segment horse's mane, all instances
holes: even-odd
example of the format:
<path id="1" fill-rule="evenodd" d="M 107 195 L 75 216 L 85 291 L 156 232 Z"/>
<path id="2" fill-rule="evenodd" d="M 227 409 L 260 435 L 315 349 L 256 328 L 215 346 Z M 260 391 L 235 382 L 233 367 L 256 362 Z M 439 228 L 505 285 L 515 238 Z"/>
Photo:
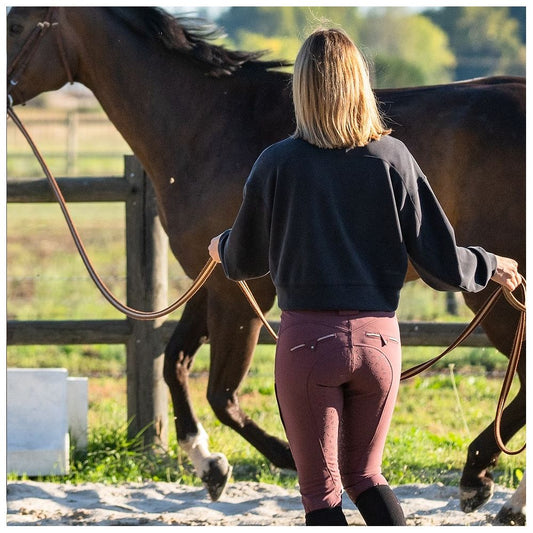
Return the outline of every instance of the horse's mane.
<path id="1" fill-rule="evenodd" d="M 206 65 L 209 75 L 216 77 L 231 75 L 245 64 L 254 67 L 264 70 L 291 65 L 288 61 L 264 61 L 259 59 L 264 55 L 264 51 L 253 52 L 233 51 L 208 41 L 219 38 L 223 33 L 219 27 L 200 18 L 186 17 L 175 17 L 161 8 L 149 7 L 109 7 L 108 9 L 116 16 L 128 24 L 132 29 L 145 36 L 161 41 L 166 48 L 180 52 Z"/>

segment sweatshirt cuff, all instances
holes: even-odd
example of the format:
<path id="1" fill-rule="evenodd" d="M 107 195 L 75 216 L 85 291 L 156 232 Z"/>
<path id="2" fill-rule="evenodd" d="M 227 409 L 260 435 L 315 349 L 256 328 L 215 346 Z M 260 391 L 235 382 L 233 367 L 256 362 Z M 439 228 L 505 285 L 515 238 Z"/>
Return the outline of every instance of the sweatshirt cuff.
<path id="1" fill-rule="evenodd" d="M 487 252 L 488 257 L 489 267 L 491 274 L 490 278 L 491 277 L 495 274 L 497 266 L 497 260 L 496 255 L 490 252 Z"/>
<path id="2" fill-rule="evenodd" d="M 226 229 L 220 236 L 218 246 L 218 251 L 222 267 L 226 276 L 228 277 L 228 274 L 225 263 L 225 247 L 231 231 L 231 229 Z"/>

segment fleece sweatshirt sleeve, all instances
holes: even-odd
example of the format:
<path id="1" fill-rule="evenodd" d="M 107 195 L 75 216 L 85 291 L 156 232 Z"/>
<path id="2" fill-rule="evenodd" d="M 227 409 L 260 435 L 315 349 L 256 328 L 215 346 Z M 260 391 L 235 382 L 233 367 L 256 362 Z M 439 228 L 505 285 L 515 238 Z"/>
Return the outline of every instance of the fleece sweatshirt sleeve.
<path id="1" fill-rule="evenodd" d="M 402 170 L 399 206 L 399 214 L 403 237 L 411 262 L 423 280 L 430 286 L 438 290 L 477 292 L 485 288 L 496 269 L 496 257 L 479 246 L 462 247 L 457 245 L 454 230 L 425 177 L 413 157 L 409 154 Z"/>
<path id="2" fill-rule="evenodd" d="M 219 253 L 224 272 L 229 279 L 236 281 L 251 279 L 266 275 L 269 271 L 269 251 L 270 211 L 266 207 L 259 190 L 253 187 L 249 179 L 245 185 L 242 203 L 232 228 L 222 234 L 219 241 Z"/>

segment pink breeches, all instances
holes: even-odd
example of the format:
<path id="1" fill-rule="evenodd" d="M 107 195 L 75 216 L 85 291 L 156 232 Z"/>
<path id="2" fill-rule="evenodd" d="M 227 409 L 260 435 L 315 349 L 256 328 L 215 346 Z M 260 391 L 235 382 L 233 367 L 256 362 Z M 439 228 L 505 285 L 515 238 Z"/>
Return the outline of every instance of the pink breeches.
<path id="1" fill-rule="evenodd" d="M 283 311 L 276 352 L 275 373 L 276 391 L 284 426 L 297 469 L 301 495 L 305 512 L 340 505 L 343 487 L 353 501 L 364 491 L 374 486 L 388 484 L 381 472 L 382 455 L 398 391 L 401 368 L 401 349 L 398 323 L 394 313 L 346 311 Z"/>

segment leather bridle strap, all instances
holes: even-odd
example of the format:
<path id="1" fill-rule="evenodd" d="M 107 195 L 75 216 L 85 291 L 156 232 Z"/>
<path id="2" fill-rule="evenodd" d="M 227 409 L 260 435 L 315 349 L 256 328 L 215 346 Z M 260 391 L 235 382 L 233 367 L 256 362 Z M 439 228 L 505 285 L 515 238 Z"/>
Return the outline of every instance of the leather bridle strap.
<path id="1" fill-rule="evenodd" d="M 67 58 L 66 54 L 63 40 L 61 34 L 61 30 L 59 22 L 54 22 L 52 25 L 53 28 L 57 28 L 56 35 L 56 42 L 58 47 L 60 58 L 67 75 L 67 79 L 70 84 L 73 84 L 74 82 L 73 76 Z"/>
<path id="2" fill-rule="evenodd" d="M 64 46 L 59 27 L 59 22 L 53 20 L 57 7 L 49 7 L 44 21 L 38 22 L 33 29 L 18 53 L 8 67 L 7 75 L 8 83 L 7 91 L 8 95 L 18 86 L 19 80 L 38 48 L 40 41 L 50 28 L 57 29 L 56 34 L 56 40 L 59 52 L 60 59 L 67 74 L 67 78 L 70 83 L 74 83 L 72 73 L 66 55 Z"/>

